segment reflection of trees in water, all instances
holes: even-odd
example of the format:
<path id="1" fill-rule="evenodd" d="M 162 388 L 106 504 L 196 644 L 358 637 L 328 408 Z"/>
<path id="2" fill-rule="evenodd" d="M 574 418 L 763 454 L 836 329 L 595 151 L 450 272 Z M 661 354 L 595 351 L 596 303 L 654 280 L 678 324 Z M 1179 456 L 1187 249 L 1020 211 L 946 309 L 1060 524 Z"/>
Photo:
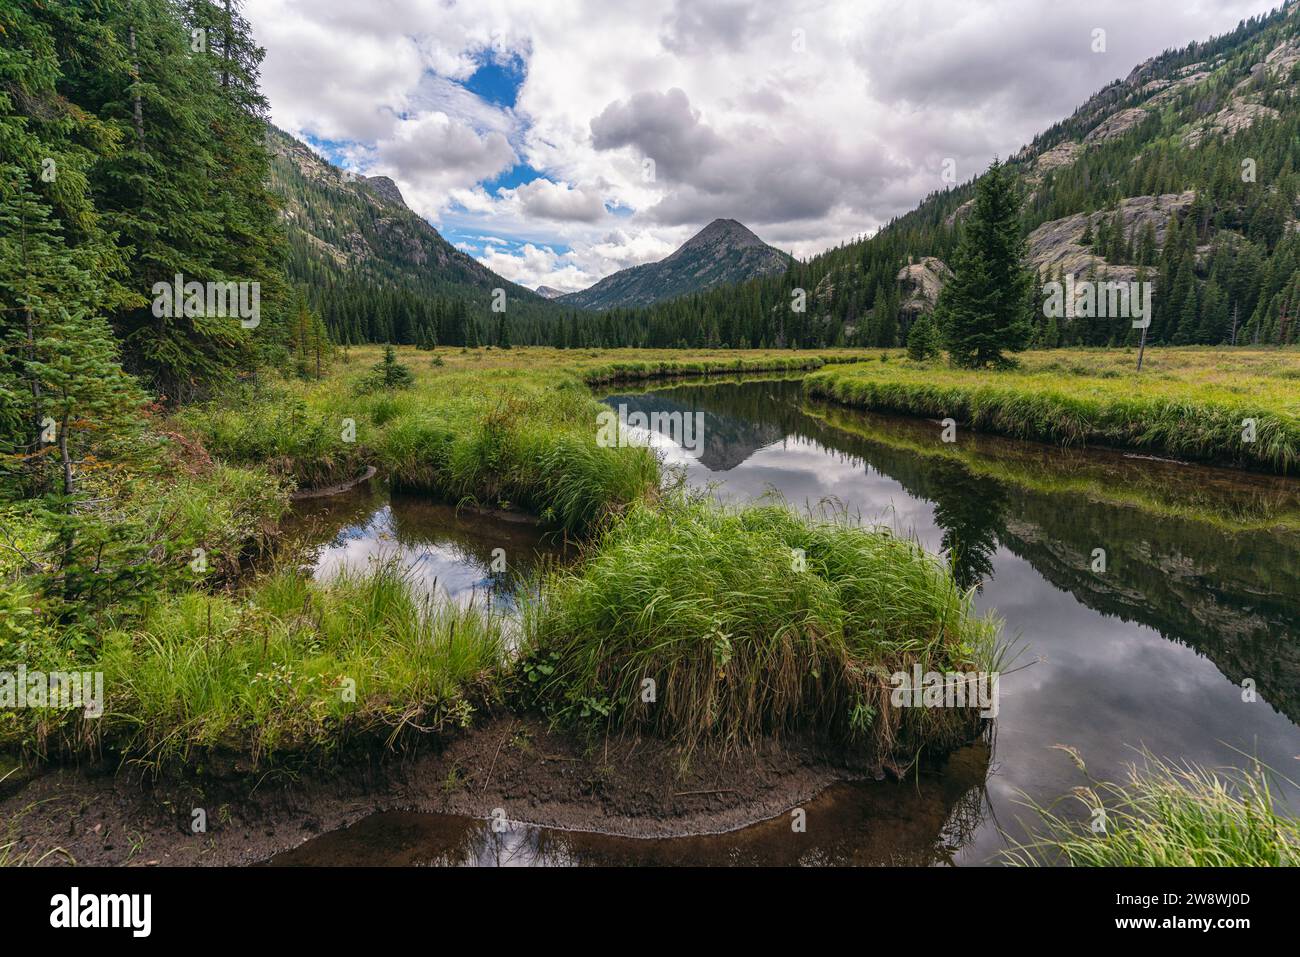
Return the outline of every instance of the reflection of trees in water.
<path id="1" fill-rule="evenodd" d="M 802 411 L 802 383 L 796 379 L 675 387 L 643 395 L 610 397 L 609 403 L 627 402 L 629 411 L 661 412 L 701 410 L 705 413 L 705 455 L 700 460 L 711 467 L 709 456 L 727 461 L 726 469 L 736 466 L 762 448 L 790 435 L 813 442 L 862 468 L 875 464 L 876 449 L 865 441 L 854 441 L 852 435 L 830 427 Z M 991 579 L 1002 513 L 1006 502 L 1005 488 L 996 481 L 976 477 L 958 462 L 938 460 L 926 464 L 927 474 L 923 496 L 934 502 L 936 523 L 943 529 L 942 545 L 956 580 L 963 589 Z"/>
<path id="2" fill-rule="evenodd" d="M 936 441 L 933 422 L 826 407 L 827 415 L 843 429 L 804 412 L 800 382 L 764 382 L 664 389 L 674 402 L 734 420 L 743 419 L 811 441 L 864 469 L 870 467 L 898 482 L 909 495 L 932 502 L 955 578 L 965 587 L 990 577 L 998 543 L 1029 562 L 1039 575 L 1099 613 L 1139 622 L 1208 656 L 1229 680 L 1254 679 L 1264 698 L 1295 721 L 1300 720 L 1300 591 L 1295 584 L 1300 565 L 1300 533 L 1265 528 L 1233 531 L 1207 521 L 1153 514 L 1129 503 L 1107 501 L 1083 492 L 1042 490 L 984 475 L 958 460 L 919 453 L 906 445 Z M 1295 480 L 1213 473 L 1195 467 L 1102 454 L 1067 453 L 1047 446 L 969 434 L 963 441 L 989 462 L 1012 462 L 1049 484 L 1084 476 L 1129 488 L 1215 516 L 1250 518 L 1295 512 Z M 1104 577 L 1090 572 L 1091 549 L 1105 545 L 1109 563 Z"/>
<path id="3" fill-rule="evenodd" d="M 1254 680 L 1264 699 L 1295 722 L 1300 720 L 1300 591 L 1295 584 L 1300 565 L 1300 533 L 1278 529 L 1227 529 L 1208 521 L 1150 513 L 1132 505 L 1102 500 L 1081 492 L 1040 490 L 975 474 L 961 462 L 924 455 L 888 439 L 926 440 L 930 424 L 914 420 L 849 414 L 837 409 L 836 416 L 856 431 L 833 428 L 810 415 L 811 429 L 822 444 L 856 451 L 870 465 L 899 482 L 909 494 L 936 502 L 936 519 L 946 529 L 967 527 L 966 540 L 988 542 L 991 527 L 1002 546 L 1029 563 L 1037 574 L 1096 612 L 1153 628 L 1165 638 L 1190 647 L 1209 658 L 1226 678 L 1238 685 L 1246 677 Z M 1201 475 L 1200 502 L 1211 516 L 1249 512 L 1264 495 L 1275 512 L 1295 496 L 1271 477 L 1211 475 L 1195 466 L 1176 466 L 1178 484 L 1194 487 Z M 1154 475 L 1143 478 L 1129 459 L 1115 464 L 1117 481 L 1144 482 L 1156 489 L 1174 481 L 1164 463 L 1154 463 Z M 967 495 L 996 501 L 981 540 L 980 515 L 963 515 Z M 1107 551 L 1107 572 L 1102 576 L 1091 571 L 1091 550 L 1102 545 Z M 1043 478 L 1075 474 L 1074 470 L 1053 470 L 1044 458 L 1040 465 Z M 1106 463 L 1075 463 L 1099 472 Z M 1258 480 L 1265 490 L 1257 495 L 1247 483 Z M 1023 454 L 1044 453 L 1032 443 Z M 1000 449 L 1008 439 L 989 444 Z"/>
<path id="4" fill-rule="evenodd" d="M 943 530 L 942 543 L 955 579 L 964 590 L 981 584 L 993 578 L 993 556 L 999 544 L 999 533 L 1006 501 L 1006 491 L 999 483 L 976 477 L 956 463 L 939 462 L 935 464 L 935 481 L 931 490 L 935 521 Z"/>

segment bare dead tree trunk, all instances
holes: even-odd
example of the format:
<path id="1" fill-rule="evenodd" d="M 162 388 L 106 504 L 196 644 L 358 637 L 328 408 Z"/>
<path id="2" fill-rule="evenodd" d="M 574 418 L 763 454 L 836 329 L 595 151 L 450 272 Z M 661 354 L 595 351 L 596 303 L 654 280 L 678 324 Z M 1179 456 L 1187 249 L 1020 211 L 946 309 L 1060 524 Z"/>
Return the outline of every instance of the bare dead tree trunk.
<path id="1" fill-rule="evenodd" d="M 1137 371 L 1141 371 L 1143 362 L 1146 336 L 1147 336 L 1147 327 L 1143 325 L 1141 332 L 1139 348 L 1139 355 L 1137 365 Z"/>

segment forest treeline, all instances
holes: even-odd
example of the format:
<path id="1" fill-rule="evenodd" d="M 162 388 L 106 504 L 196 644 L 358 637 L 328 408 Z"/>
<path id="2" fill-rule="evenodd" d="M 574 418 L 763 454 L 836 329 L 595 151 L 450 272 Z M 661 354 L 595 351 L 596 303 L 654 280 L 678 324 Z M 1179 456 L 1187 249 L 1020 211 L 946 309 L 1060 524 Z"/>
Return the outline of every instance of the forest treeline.
<path id="1" fill-rule="evenodd" d="M 783 273 L 646 307 L 595 313 L 567 309 L 506 283 L 505 311 L 492 311 L 492 274 L 432 261 L 422 272 L 382 262 L 341 269 L 282 219 L 281 206 L 311 186 L 273 177 L 266 103 L 257 85 L 262 54 L 235 0 L 101 0 L 97 3 L 0 1 L 0 298 L 0 441 L 9 456 L 43 453 L 42 423 L 72 408 L 129 406 L 134 384 L 170 403 L 200 398 L 265 363 L 310 374 L 333 344 L 380 342 L 463 347 L 541 344 L 566 348 L 903 346 L 916 310 L 906 308 L 898 270 L 926 255 L 952 261 L 976 181 L 939 192 L 877 233 L 792 265 Z M 1247 90 L 1273 111 L 1231 137 L 1210 133 L 1189 144 L 1186 129 L 1238 94 L 1239 77 L 1296 29 L 1285 11 L 1247 21 L 1226 36 L 1165 54 L 1143 68 L 1143 89 L 1209 64 L 1208 81 L 1176 89 L 1125 134 L 1090 145 L 1071 164 L 1040 172 L 1033 159 L 1054 145 L 1081 140 L 1101 117 L 1144 101 L 1134 84 L 1114 83 L 1005 165 L 1022 197 L 1021 232 L 1075 213 L 1103 212 L 1085 242 L 1109 264 L 1135 266 L 1156 285 L 1148 344 L 1294 343 L 1300 335 L 1300 242 L 1294 209 L 1300 178 L 1294 166 L 1300 114 L 1292 96 L 1297 72 L 1256 71 Z M 153 289 L 178 277 L 202 283 L 257 283 L 261 313 L 255 325 L 182 309 L 159 316 Z M 1031 345 L 1125 345 L 1135 333 L 1125 319 L 1060 322 L 1043 316 L 1030 299 Z M 1157 242 L 1151 225 L 1127 230 L 1108 214 L 1122 198 L 1190 191 L 1197 197 Z M 318 189 L 308 196 L 314 206 L 346 201 Z"/>

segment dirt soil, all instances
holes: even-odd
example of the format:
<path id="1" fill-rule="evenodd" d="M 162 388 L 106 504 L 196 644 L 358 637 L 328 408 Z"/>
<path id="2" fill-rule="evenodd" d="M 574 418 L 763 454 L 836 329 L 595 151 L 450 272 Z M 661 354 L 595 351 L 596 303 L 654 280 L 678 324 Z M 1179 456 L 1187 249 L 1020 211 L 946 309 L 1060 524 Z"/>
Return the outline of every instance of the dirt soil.
<path id="1" fill-rule="evenodd" d="M 510 821 L 629 837 L 671 837 L 721 833 L 774 817 L 804 802 L 833 783 L 876 776 L 880 773 L 801 743 L 770 744 L 743 756 L 697 753 L 688 761 L 661 741 L 612 738 L 592 743 L 550 730 L 537 720 L 502 716 L 419 753 L 381 757 L 377 752 L 350 758 L 334 768 L 300 773 L 222 773 L 209 766 L 185 779 L 154 780 L 133 768 L 57 767 L 40 771 L 23 783 L 0 784 L 0 852 L 11 840 L 10 859 L 25 863 L 97 865 L 233 865 L 260 862 L 315 837 L 381 811 L 419 811 L 489 819 L 499 807 Z M 194 832 L 195 808 L 204 810 L 207 831 Z"/>

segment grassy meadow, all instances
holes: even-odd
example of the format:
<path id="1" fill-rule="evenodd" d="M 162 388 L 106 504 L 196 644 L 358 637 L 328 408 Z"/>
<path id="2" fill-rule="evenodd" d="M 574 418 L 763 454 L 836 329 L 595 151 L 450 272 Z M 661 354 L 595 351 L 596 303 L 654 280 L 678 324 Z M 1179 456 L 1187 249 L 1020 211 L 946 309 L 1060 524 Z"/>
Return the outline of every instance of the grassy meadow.
<path id="1" fill-rule="evenodd" d="M 603 517 L 656 490 L 659 476 L 652 454 L 643 449 L 605 449 L 595 446 L 592 384 L 666 376 L 821 368 L 827 362 L 862 358 L 862 353 L 812 354 L 768 351 L 683 353 L 666 350 L 562 350 L 554 349 L 398 351 L 414 380 L 408 389 L 369 389 L 366 382 L 383 351 L 379 346 L 344 349 L 329 376 L 319 381 L 283 381 L 245 386 L 218 401 L 184 411 L 180 427 L 198 437 L 211 454 L 228 462 L 262 464 L 302 486 L 321 486 L 351 478 L 373 463 L 398 487 L 486 508 L 522 508 L 569 532 L 580 534 L 598 525 Z M 354 423 L 354 435 L 344 435 L 348 423 Z"/>
<path id="2" fill-rule="evenodd" d="M 1022 354 L 1019 366 L 1003 371 L 964 371 L 936 362 L 916 362 L 891 354 L 878 360 L 820 370 L 807 377 L 808 395 L 854 407 L 933 418 L 948 417 L 977 430 L 1070 446 L 1105 446 L 1286 474 L 1300 471 L 1300 351 L 1269 349 L 1218 350 L 1199 348 L 1164 348 L 1148 351 L 1141 374 L 1136 371 L 1136 353 L 1130 350 L 1046 350 Z M 1243 440 L 1244 420 L 1254 419 L 1254 441 Z"/>
<path id="3" fill-rule="evenodd" d="M 1016 371 L 967 373 L 886 353 L 568 351 L 551 349 L 396 351 L 410 381 L 390 387 L 375 382 L 381 347 L 341 349 L 322 379 L 262 378 L 148 423 L 145 454 L 86 473 L 102 526 L 117 529 L 98 543 L 116 583 L 79 616 L 70 610 L 85 584 L 52 578 L 45 557 L 65 541 L 56 518 L 0 501 L 6 546 L 0 552 L 0 667 L 100 669 L 105 675 L 106 713 L 91 721 L 73 709 L 31 708 L 0 713 L 0 750 L 35 763 L 80 753 L 199 771 L 221 756 L 248 770 L 337 754 L 354 742 L 393 749 L 422 734 L 451 734 L 499 707 L 539 713 L 582 734 L 613 730 L 666 737 L 688 755 L 707 744 L 740 754 L 763 739 L 807 734 L 899 766 L 970 740 L 983 727 L 976 708 L 897 708 L 890 703 L 888 677 L 896 671 L 995 671 L 1003 650 L 998 622 L 979 614 L 939 560 L 885 530 L 855 527 L 833 514 L 798 514 L 778 504 L 729 509 L 668 486 L 660 461 L 647 448 L 597 446 L 594 385 L 681 376 L 808 372 L 807 394 L 842 405 L 954 418 L 983 430 L 1072 445 L 1105 444 L 1290 473 L 1300 461 L 1300 353 L 1157 350 L 1137 378 L 1131 353 L 1115 350 L 1029 353 Z M 391 564 L 315 582 L 288 556 L 251 565 L 248 558 L 268 550 L 293 490 L 346 482 L 372 465 L 397 488 L 460 504 L 525 511 L 579 546 L 577 563 L 545 572 L 510 639 L 486 607 L 458 607 L 425 592 Z M 1066 820 L 1046 810 L 1042 843 L 1020 851 L 1026 862 L 1050 851 L 1070 863 L 1210 863 L 1272 860 L 1294 852 L 1294 834 L 1263 815 L 1259 790 L 1228 790 L 1202 772 L 1158 771 L 1111 790 L 1116 825 L 1105 839 L 1071 831 Z M 922 449 L 907 430 L 868 438 L 949 456 L 1032 487 L 1042 482 L 1032 450 L 1011 459 L 970 448 Z M 1225 524 L 1250 526 L 1294 519 L 1264 506 L 1260 515 L 1214 517 Z M 1100 494 L 1115 476 L 1102 467 L 1078 475 L 1079 490 Z M 1240 418 L 1257 418 L 1258 442 L 1242 448 Z M 834 404 L 810 410 L 838 428 Z M 1197 509 L 1191 490 L 1170 514 Z"/>
<path id="4" fill-rule="evenodd" d="M 647 448 L 597 446 L 594 383 L 690 375 L 814 369 L 861 354 L 576 352 L 553 350 L 398 351 L 409 382 L 388 388 L 373 379 L 383 349 L 345 349 L 324 379 L 252 381 L 208 403 L 187 407 L 156 428 L 171 456 L 188 464 L 168 496 L 147 482 L 128 497 L 136 519 L 167 530 L 175 541 L 153 549 L 175 574 L 106 609 L 89 640 L 71 644 L 64 629 L 40 615 L 36 592 L 9 595 L 24 613 L 0 653 L 48 669 L 77 666 L 105 672 L 106 716 L 88 721 L 74 710 L 34 709 L 7 714 L 0 741 L 38 759 L 81 751 L 117 754 L 159 769 L 221 753 L 253 766 L 331 752 L 360 737 L 393 745 L 408 731 L 441 732 L 468 725 L 484 704 L 497 702 L 526 675 L 554 674 L 514 699 L 567 723 L 596 730 L 613 726 L 669 736 L 689 750 L 705 742 L 738 747 L 787 730 L 824 734 L 905 763 L 925 746 L 947 747 L 979 731 L 974 709 L 898 714 L 888 706 L 881 675 L 916 662 L 946 670 L 992 655 L 996 626 L 979 618 L 935 559 L 884 532 L 852 529 L 770 508 L 730 512 L 664 492 L 660 462 Z M 195 571 L 188 562 L 194 546 L 237 557 L 270 534 L 290 488 L 333 484 L 356 476 L 372 464 L 396 486 L 460 504 L 529 511 L 555 532 L 585 543 L 579 569 L 546 579 L 523 627 L 524 657 L 514 661 L 486 608 L 459 609 L 418 590 L 398 569 L 383 566 L 321 583 L 304 578 L 287 555 L 281 567 Z M 654 674 L 666 705 L 653 721 L 628 695 L 639 689 L 640 677 Z M 794 548 L 807 550 L 808 572 L 789 576 Z M 631 615 L 648 608 L 664 612 L 662 621 Z"/>

